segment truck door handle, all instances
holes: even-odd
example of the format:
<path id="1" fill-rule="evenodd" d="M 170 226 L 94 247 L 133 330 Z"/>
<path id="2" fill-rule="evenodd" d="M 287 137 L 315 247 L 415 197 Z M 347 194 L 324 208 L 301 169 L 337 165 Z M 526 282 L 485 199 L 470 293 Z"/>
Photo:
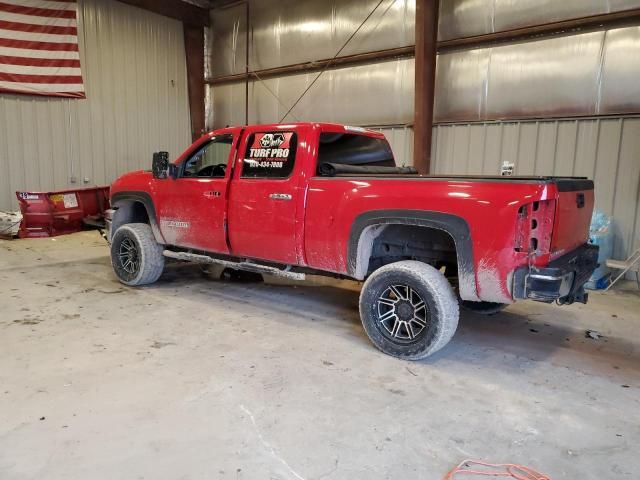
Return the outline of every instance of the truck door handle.
<path id="1" fill-rule="evenodd" d="M 280 200 L 289 201 L 292 199 L 292 195 L 288 194 L 280 193 L 273 193 L 269 195 L 269 198 L 275 200 Z"/>

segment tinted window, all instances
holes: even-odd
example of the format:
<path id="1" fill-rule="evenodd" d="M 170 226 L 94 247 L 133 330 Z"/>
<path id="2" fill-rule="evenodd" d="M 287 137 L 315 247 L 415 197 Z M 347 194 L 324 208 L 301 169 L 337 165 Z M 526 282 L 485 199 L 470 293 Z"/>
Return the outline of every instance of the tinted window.
<path id="1" fill-rule="evenodd" d="M 214 178 L 224 178 L 233 139 L 232 135 L 215 136 L 213 140 L 201 147 L 190 159 L 185 162 L 182 174 L 183 177 Z"/>
<path id="2" fill-rule="evenodd" d="M 289 176 L 293 170 L 297 145 L 297 135 L 293 132 L 279 132 L 268 132 L 251 134 L 248 139 L 241 176 L 244 178 L 285 178 Z"/>
<path id="3" fill-rule="evenodd" d="M 323 163 L 331 163 L 348 165 L 367 166 L 387 166 L 392 167 L 396 166 L 392 151 L 388 143 L 385 139 L 376 138 L 363 135 L 325 132 L 320 134 L 320 141 L 318 157 L 318 166 Z"/>

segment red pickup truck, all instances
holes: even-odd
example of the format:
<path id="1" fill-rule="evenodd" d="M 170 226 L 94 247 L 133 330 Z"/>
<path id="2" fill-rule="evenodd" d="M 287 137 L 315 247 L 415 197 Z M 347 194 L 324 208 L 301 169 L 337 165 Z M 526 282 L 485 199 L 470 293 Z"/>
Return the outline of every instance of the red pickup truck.
<path id="1" fill-rule="evenodd" d="M 135 286 L 153 283 L 162 275 L 165 258 L 224 265 L 229 268 L 301 279 L 307 274 L 322 274 L 364 281 L 360 298 L 360 312 L 363 325 L 372 342 L 386 354 L 413 360 L 427 357 L 446 345 L 456 330 L 460 306 L 490 314 L 517 300 L 527 299 L 564 304 L 588 301 L 583 286 L 597 265 L 598 248 L 586 243 L 594 201 L 593 182 L 582 177 L 443 177 L 418 175 L 413 168 L 397 167 L 389 144 L 381 133 L 362 128 L 320 123 L 297 123 L 225 128 L 204 135 L 172 163 L 165 151 L 154 154 L 152 171 L 132 172 L 121 177 L 111 185 L 111 209 L 108 219 L 112 263 L 118 279 L 126 285 Z"/>

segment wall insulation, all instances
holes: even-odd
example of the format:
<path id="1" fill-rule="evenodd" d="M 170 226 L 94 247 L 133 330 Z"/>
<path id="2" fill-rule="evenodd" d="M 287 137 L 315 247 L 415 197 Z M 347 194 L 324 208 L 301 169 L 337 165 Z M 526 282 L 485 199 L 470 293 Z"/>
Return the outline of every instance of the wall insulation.
<path id="1" fill-rule="evenodd" d="M 596 15 L 618 12 L 640 7 L 640 0 L 442 0 L 440 6 L 439 40 L 447 40 L 499 32 Z"/>
<path id="2" fill-rule="evenodd" d="M 367 65 L 330 70 L 323 74 L 286 119 L 286 121 L 326 121 L 360 125 L 371 124 L 398 124 L 412 121 L 414 72 L 413 59 L 401 59 Z M 249 123 L 270 123 L 279 121 L 318 74 L 314 72 L 270 79 L 259 82 L 249 82 Z M 213 88 L 213 127 L 245 123 L 245 83 L 234 83 Z"/>
<path id="3" fill-rule="evenodd" d="M 277 2 L 260 0 L 250 2 L 250 38 L 249 61 L 251 71 L 315 60 L 332 58 L 380 0 L 329 0 L 325 1 L 309 0 L 281 0 Z M 414 44 L 415 0 L 385 0 L 340 55 L 350 55 Z M 210 71 L 212 77 L 245 72 L 246 6 L 241 4 L 233 7 L 213 10 L 211 16 L 211 44 Z"/>
<path id="4" fill-rule="evenodd" d="M 277 2 L 266 0 L 250 0 L 250 22 L 249 69 L 257 70 L 322 59 L 331 58 L 377 4 L 379 0 L 281 0 Z M 444 40 L 498 32 L 524 27 L 600 14 L 618 12 L 640 7 L 640 0 L 440 0 L 439 40 Z M 415 0 L 385 0 L 340 55 L 348 55 L 405 46 L 414 45 Z M 246 8 L 243 3 L 233 7 L 211 10 L 211 52 L 208 76 L 213 77 L 242 73 L 245 69 Z"/>
<path id="5" fill-rule="evenodd" d="M 631 62 L 627 59 L 640 57 L 640 27 L 634 26 L 442 54 L 437 57 L 435 122 L 470 121 L 540 117 L 553 117 L 607 115 L 640 112 L 640 62 Z M 286 120 L 336 121 L 360 124 L 411 123 L 413 116 L 414 76 L 414 59 L 407 58 L 364 65 L 327 70 Z M 319 73 L 313 72 L 250 82 L 249 93 L 249 122 L 274 122 L 279 120 Z M 245 87 L 243 82 L 213 87 L 210 125 L 216 127 L 244 122 Z"/>
<path id="6" fill-rule="evenodd" d="M 107 184 L 126 171 L 150 167 L 152 152 L 165 149 L 174 155 L 182 152 L 190 142 L 189 113 L 182 23 L 115 1 L 79 0 L 79 38 L 82 70 L 87 96 L 85 100 L 64 99 L 0 94 L 0 210 L 17 209 L 15 190 L 46 190 Z"/>
<path id="7" fill-rule="evenodd" d="M 525 118 L 604 115 L 640 112 L 640 62 L 630 60 L 640 58 L 640 27 L 634 26 L 544 39 L 486 48 L 449 53 L 438 56 L 435 108 L 435 120 L 440 122 Z"/>

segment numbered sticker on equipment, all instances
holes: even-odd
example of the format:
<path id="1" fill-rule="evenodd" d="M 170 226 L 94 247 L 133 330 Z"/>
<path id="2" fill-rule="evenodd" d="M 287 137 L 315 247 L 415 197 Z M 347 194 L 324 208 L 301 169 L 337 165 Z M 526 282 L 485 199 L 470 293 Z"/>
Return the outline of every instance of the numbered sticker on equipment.
<path id="1" fill-rule="evenodd" d="M 75 193 L 67 193 L 69 194 L 64 194 L 63 200 L 65 209 L 66 208 L 74 208 L 78 207 L 78 202 L 77 197 Z"/>

